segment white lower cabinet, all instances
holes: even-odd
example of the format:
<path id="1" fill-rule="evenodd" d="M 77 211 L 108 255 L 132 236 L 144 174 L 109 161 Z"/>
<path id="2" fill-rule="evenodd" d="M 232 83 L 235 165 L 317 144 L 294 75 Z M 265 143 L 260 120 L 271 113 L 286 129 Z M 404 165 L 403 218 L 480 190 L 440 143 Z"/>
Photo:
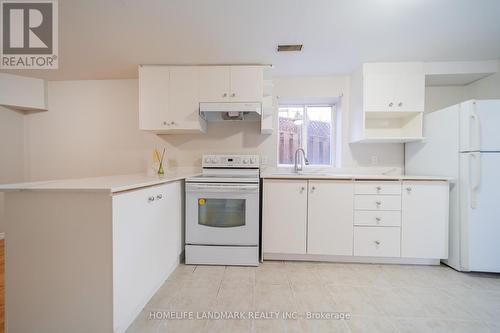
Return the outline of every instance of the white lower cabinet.
<path id="1" fill-rule="evenodd" d="M 432 260 L 448 258 L 448 201 L 449 183 L 445 181 L 379 181 L 371 183 L 367 181 L 284 179 L 263 179 L 263 233 L 262 237 L 264 258 L 280 259 L 297 258 L 297 256 L 276 256 L 275 254 L 291 254 L 313 259 L 315 255 L 370 257 L 375 258 L 428 259 Z"/>
<path id="2" fill-rule="evenodd" d="M 402 191 L 402 256 L 410 258 L 426 258 L 443 259 L 448 257 L 448 242 L 449 186 L 447 182 L 434 182 L 418 181 L 410 182 L 403 182 Z"/>
<path id="3" fill-rule="evenodd" d="M 353 231 L 353 201 L 352 199 L 354 190 L 352 181 L 321 181 L 309 180 L 308 207 L 308 214 L 307 254 L 314 254 L 343 255 L 352 255 L 353 243 L 352 235 Z"/>
<path id="4" fill-rule="evenodd" d="M 264 180 L 263 199 L 263 207 L 262 240 L 264 253 L 302 254 L 306 254 L 307 212 L 307 188 L 308 184 L 307 180 Z"/>
<path id="5" fill-rule="evenodd" d="M 354 227 L 354 255 L 357 256 L 386 257 L 400 257 L 400 227 Z"/>
<path id="6" fill-rule="evenodd" d="M 113 208 L 113 292 L 114 332 L 123 332 L 178 264 L 180 252 L 182 213 L 181 190 L 181 181 L 124 193 L 113 196 L 112 202 Z"/>

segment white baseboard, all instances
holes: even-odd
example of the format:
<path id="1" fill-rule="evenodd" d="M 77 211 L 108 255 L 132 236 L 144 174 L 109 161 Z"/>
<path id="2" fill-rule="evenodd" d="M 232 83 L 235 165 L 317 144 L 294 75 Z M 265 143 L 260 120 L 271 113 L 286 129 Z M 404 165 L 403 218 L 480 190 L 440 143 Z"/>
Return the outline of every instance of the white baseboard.
<path id="1" fill-rule="evenodd" d="M 371 257 L 349 256 L 322 255 L 300 254 L 291 254 L 269 253 L 264 253 L 263 256 L 264 260 L 280 260 L 303 261 L 331 262 L 354 263 L 392 264 L 401 264 L 424 265 L 440 265 L 440 259 L 407 258 L 381 257 Z"/>

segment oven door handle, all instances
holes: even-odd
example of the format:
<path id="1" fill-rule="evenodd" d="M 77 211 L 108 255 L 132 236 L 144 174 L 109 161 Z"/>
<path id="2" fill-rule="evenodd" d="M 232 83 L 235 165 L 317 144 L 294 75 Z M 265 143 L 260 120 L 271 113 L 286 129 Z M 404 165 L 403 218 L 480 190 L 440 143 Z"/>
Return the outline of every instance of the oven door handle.
<path id="1" fill-rule="evenodd" d="M 191 192 L 195 191 L 196 192 L 206 190 L 210 191 L 225 192 L 256 192 L 259 188 L 259 184 L 236 184 L 238 185 L 232 184 L 189 184 L 186 186 L 186 190 Z"/>

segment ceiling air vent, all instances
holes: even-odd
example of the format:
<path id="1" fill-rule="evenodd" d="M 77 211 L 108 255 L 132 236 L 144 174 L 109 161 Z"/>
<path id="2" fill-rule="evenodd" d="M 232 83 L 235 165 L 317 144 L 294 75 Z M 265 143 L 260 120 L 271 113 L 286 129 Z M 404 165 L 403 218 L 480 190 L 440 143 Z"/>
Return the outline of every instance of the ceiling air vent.
<path id="1" fill-rule="evenodd" d="M 297 51 L 301 51 L 303 46 L 302 44 L 297 44 L 295 45 L 278 45 L 277 50 L 279 52 L 286 52 Z"/>

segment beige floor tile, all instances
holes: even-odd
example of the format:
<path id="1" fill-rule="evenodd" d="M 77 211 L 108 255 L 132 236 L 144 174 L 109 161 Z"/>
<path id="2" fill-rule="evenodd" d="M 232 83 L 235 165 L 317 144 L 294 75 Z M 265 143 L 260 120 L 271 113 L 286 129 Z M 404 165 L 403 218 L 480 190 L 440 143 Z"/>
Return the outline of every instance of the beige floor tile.
<path id="1" fill-rule="evenodd" d="M 318 332 L 393 332 L 395 327 L 402 332 L 500 332 L 500 279 L 499 275 L 457 272 L 445 266 L 379 265 L 362 264 L 267 261 L 258 267 L 190 266 L 180 265 L 153 297 L 127 331 L 128 333 L 185 332 L 283 332 L 291 333 Z M 349 312 L 352 316 L 350 320 L 299 320 L 236 320 L 232 321 L 180 320 L 149 320 L 149 310 L 172 311 L 279 311 L 297 311 L 302 317 L 307 312 Z"/>
<path id="2" fill-rule="evenodd" d="M 338 311 L 350 313 L 354 315 L 381 315 L 382 311 L 376 302 L 370 297 L 365 289 L 370 287 L 342 286 L 328 285 L 328 289 L 332 297 Z"/>
<path id="3" fill-rule="evenodd" d="M 131 325 L 126 331 L 126 333 L 154 333 L 158 332 L 160 325 L 160 321 L 150 319 L 150 311 L 146 310 L 143 310 Z"/>
<path id="4" fill-rule="evenodd" d="M 296 307 L 293 295 L 292 290 L 289 284 L 277 284 L 257 283 L 255 286 L 255 307 L 256 311 L 295 311 Z"/>
<path id="5" fill-rule="evenodd" d="M 300 326 L 302 331 L 307 332 L 323 332 L 334 333 L 338 332 L 345 333 L 349 332 L 349 328 L 345 322 L 345 320 L 299 320 Z"/>
<path id="6" fill-rule="evenodd" d="M 372 288 L 365 290 L 368 296 L 380 309 L 385 315 L 400 317 L 421 317 L 428 316 L 427 306 L 419 300 L 417 291 L 409 288 Z"/>
<path id="7" fill-rule="evenodd" d="M 402 319 L 396 320 L 396 326 L 401 333 L 430 333 L 428 332 L 437 333 L 472 333 L 470 332 L 478 333 L 489 332 L 488 328 L 485 325 L 478 321 L 458 321 L 437 319 L 421 318 L 411 318 L 407 319 Z"/>
<path id="8" fill-rule="evenodd" d="M 365 332 L 374 333 L 394 333 L 398 332 L 396 326 L 395 322 L 387 317 L 379 316 L 360 316 L 354 315 L 348 320 L 345 321 L 351 333 L 367 333 Z"/>
<path id="9" fill-rule="evenodd" d="M 250 333 L 252 330 L 252 320 L 211 320 L 207 322 L 206 331 L 208 333 Z"/>

